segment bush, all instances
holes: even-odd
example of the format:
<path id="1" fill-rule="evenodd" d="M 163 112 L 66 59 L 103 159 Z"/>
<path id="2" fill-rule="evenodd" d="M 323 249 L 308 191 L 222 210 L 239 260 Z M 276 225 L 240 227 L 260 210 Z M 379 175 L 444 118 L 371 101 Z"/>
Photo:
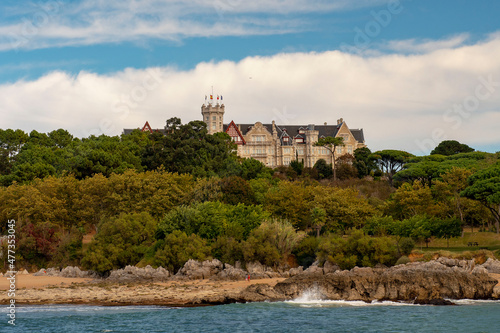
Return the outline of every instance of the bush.
<path id="1" fill-rule="evenodd" d="M 410 259 L 406 256 L 402 256 L 396 261 L 395 265 L 400 265 L 405 264 L 410 262 Z"/>
<path id="2" fill-rule="evenodd" d="M 360 231 L 355 231 L 349 238 L 345 239 L 341 237 L 332 235 L 323 239 L 319 245 L 318 256 L 320 263 L 324 263 L 327 260 L 334 264 L 336 264 L 342 269 L 350 269 L 356 266 L 363 266 L 372 267 L 377 264 L 381 264 L 389 266 L 394 265 L 398 258 L 396 243 L 391 237 L 374 237 L 366 236 Z"/>
<path id="3" fill-rule="evenodd" d="M 224 263 L 228 263 L 234 265 L 236 261 L 243 261 L 243 244 L 239 241 L 231 237 L 219 237 L 212 245 L 212 256 L 218 259 Z"/>
<path id="4" fill-rule="evenodd" d="M 274 219 L 265 221 L 256 229 L 252 231 L 249 237 L 243 246 L 243 254 L 246 262 L 258 261 L 263 264 L 269 266 L 278 266 L 287 262 L 289 256 L 296 247 L 305 236 L 305 232 L 296 232 L 292 225 L 287 220 L 278 220 Z"/>
<path id="5" fill-rule="evenodd" d="M 408 256 L 411 252 L 415 246 L 415 243 L 411 238 L 405 237 L 406 238 L 402 238 L 399 244 L 400 251 L 402 255 Z"/>
<path id="6" fill-rule="evenodd" d="M 98 232 L 89 247 L 82 260 L 82 266 L 87 269 L 93 270 L 101 274 L 105 274 L 108 270 L 122 268 L 128 265 L 136 265 L 142 258 L 148 248 L 154 243 L 154 235 L 157 224 L 155 220 L 147 213 L 123 214 L 118 217 L 103 220 L 99 225 Z"/>
<path id="7" fill-rule="evenodd" d="M 167 269 L 171 272 L 175 273 L 190 259 L 203 261 L 209 258 L 210 256 L 211 249 L 201 237 L 193 234 L 189 237 L 183 232 L 177 230 L 166 236 L 164 240 L 160 240 L 158 244 L 154 244 L 158 251 L 154 254 L 153 265 L 156 266 L 161 266 Z"/>
<path id="8" fill-rule="evenodd" d="M 308 236 L 301 241 L 293 252 L 297 259 L 299 265 L 306 268 L 312 265 L 316 259 L 316 252 L 318 251 L 318 247 L 320 243 L 320 239 L 316 237 L 312 236 Z"/>

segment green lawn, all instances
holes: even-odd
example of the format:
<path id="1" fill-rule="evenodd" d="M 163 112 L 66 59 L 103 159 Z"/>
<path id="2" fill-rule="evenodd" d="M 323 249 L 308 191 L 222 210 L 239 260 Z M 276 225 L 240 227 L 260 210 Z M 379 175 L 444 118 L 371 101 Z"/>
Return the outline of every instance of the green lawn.
<path id="1" fill-rule="evenodd" d="M 416 244 L 415 249 L 421 250 L 424 252 L 435 252 L 443 250 L 456 253 L 458 252 L 473 251 L 484 249 L 495 252 L 499 257 L 500 253 L 500 235 L 493 232 L 465 232 L 463 237 L 453 238 L 449 240 L 449 247 L 447 247 L 447 239 L 432 239 L 427 248 L 424 242 Z M 479 246 L 469 246 L 467 245 L 472 242 L 473 243 L 477 242 Z"/>

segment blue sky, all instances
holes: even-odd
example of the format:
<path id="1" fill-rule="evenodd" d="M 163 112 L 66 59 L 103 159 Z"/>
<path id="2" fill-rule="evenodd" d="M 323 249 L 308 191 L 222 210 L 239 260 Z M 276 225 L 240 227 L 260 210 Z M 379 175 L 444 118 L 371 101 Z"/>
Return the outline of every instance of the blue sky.
<path id="1" fill-rule="evenodd" d="M 358 0 L 256 0 L 251 2 L 240 0 L 141 0 L 19 1 L 7 0 L 0 3 L 0 113 L 4 122 L 0 127 L 44 131 L 65 127 L 77 136 L 104 133 L 116 136 L 124 128 L 140 127 L 147 119 L 155 127 L 162 127 L 166 119 L 177 115 L 184 121 L 199 119 L 199 107 L 214 85 L 217 94 L 223 94 L 227 108 L 225 120 L 244 123 L 275 120 L 279 123 L 334 123 L 342 116 L 352 128 L 364 128 L 367 145 L 373 149 L 403 149 L 419 154 L 426 153 L 442 139 L 456 139 L 481 150 L 500 151 L 500 135 L 494 126 L 500 119 L 500 89 L 496 83 L 500 78 L 500 1 L 433 0 Z"/>

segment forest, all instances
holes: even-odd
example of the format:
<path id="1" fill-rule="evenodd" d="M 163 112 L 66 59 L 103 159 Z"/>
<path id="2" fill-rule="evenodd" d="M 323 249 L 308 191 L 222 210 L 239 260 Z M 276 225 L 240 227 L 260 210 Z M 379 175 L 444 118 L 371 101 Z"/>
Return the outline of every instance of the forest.
<path id="1" fill-rule="evenodd" d="M 189 259 L 205 260 L 213 257 L 230 264 L 258 261 L 272 267 L 301 265 L 306 267 L 317 261 L 321 265 L 328 261 L 345 269 L 360 266 L 392 265 L 402 262 L 416 247 L 436 239 L 450 240 L 463 236 L 465 231 L 498 233 L 500 228 L 500 153 L 481 152 L 456 141 L 443 141 L 427 156 L 415 156 L 405 151 L 358 149 L 353 154 L 335 158 L 335 176 L 331 164 L 321 159 L 310 169 L 297 159 L 289 165 L 271 169 L 255 159 L 240 159 L 229 136 L 224 133 L 208 135 L 205 123 L 196 120 L 183 125 L 177 117 L 166 121 L 165 134 L 136 131 L 129 135 L 113 136 L 102 135 L 79 139 L 62 129 L 46 133 L 0 129 L 0 233 L 7 236 L 8 220 L 16 220 L 16 257 L 18 266 L 33 270 L 43 267 L 79 266 L 106 275 L 112 270 L 130 265 L 162 267 L 175 272 Z M 5 271 L 8 264 L 4 256 L 0 262 L 0 269 Z M 1 245 L 5 250 L 7 243 L 3 235 Z"/>

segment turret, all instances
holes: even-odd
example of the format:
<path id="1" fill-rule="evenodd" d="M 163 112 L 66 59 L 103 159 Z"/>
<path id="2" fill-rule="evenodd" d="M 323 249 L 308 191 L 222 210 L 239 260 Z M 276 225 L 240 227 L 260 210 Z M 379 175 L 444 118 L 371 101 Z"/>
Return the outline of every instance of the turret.
<path id="1" fill-rule="evenodd" d="M 211 101 L 202 105 L 201 109 L 202 117 L 203 115 L 203 120 L 207 125 L 208 134 L 212 134 L 224 131 L 223 130 L 223 118 L 225 110 L 224 104 L 219 104 L 219 96 L 217 96 L 217 104 L 213 105 L 212 104 L 213 95 L 211 95 Z"/>

